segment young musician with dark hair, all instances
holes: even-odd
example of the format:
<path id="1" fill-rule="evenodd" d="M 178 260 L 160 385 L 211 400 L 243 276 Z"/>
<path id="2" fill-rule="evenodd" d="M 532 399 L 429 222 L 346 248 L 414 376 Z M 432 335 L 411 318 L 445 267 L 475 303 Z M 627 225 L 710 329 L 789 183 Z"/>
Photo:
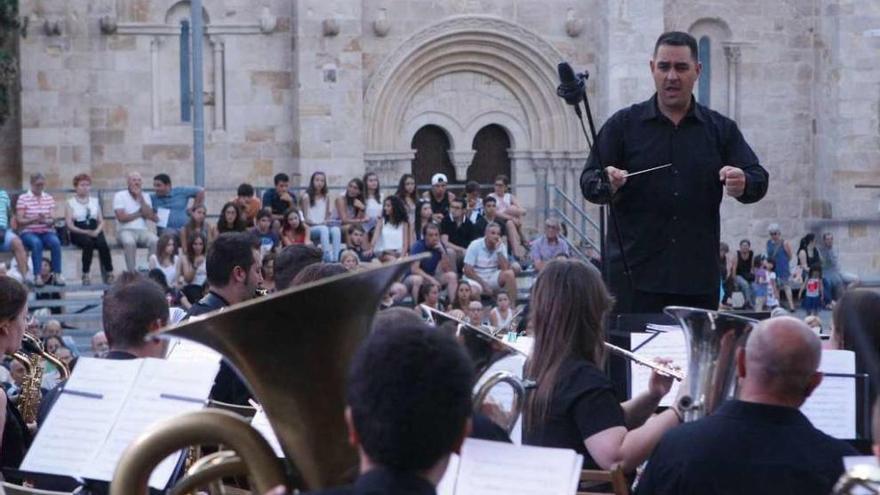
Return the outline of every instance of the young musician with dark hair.
<path id="1" fill-rule="evenodd" d="M 651 417 L 659 402 L 670 390 L 673 379 L 652 373 L 648 391 L 621 404 L 614 393 L 614 385 L 602 369 L 605 354 L 603 322 L 613 303 L 597 269 L 580 261 L 557 259 L 549 262 L 539 274 L 531 293 L 531 316 L 534 329 L 534 347 L 525 369 L 526 376 L 537 382 L 537 388 L 530 393 L 525 404 L 523 439 L 524 444 L 573 449 L 584 456 L 584 469 L 609 469 L 619 463 L 626 472 L 631 472 L 648 457 L 662 435 L 680 423 L 680 414 L 673 408 Z"/>
<path id="2" fill-rule="evenodd" d="M 612 203 L 615 211 L 608 228 L 608 255 L 602 257 L 610 263 L 611 287 L 617 299 L 617 312 L 658 313 L 667 305 L 682 305 L 718 309 L 720 279 L 718 260 L 720 233 L 720 205 L 724 193 L 745 204 L 758 202 L 767 192 L 769 176 L 744 138 L 734 121 L 696 102 L 692 90 L 701 73 L 697 42 L 689 33 L 668 31 L 658 38 L 650 64 L 656 92 L 650 99 L 618 111 L 603 126 L 580 179 L 583 196 L 593 203 Z M 666 165 L 665 168 L 628 178 L 627 174 Z M 620 243 L 631 271 L 630 278 L 625 273 Z"/>
<path id="3" fill-rule="evenodd" d="M 347 408 L 344 415 L 349 428 L 349 442 L 358 449 L 360 457 L 360 475 L 353 486 L 322 490 L 321 495 L 365 494 L 372 493 L 391 494 L 432 495 L 446 469 L 450 455 L 458 451 L 470 429 L 473 367 L 463 348 L 453 338 L 419 323 L 407 323 L 375 328 L 356 354 L 348 375 Z"/>
<path id="4" fill-rule="evenodd" d="M 187 317 L 199 315 L 252 299 L 261 281 L 262 256 L 260 250 L 259 238 L 247 233 L 225 233 L 218 236 L 208 249 L 206 260 L 207 281 L 210 287 L 208 294 L 190 308 Z M 251 393 L 229 364 L 224 359 L 211 393 L 212 398 L 221 402 L 242 405 L 248 404 Z"/>
<path id="5" fill-rule="evenodd" d="M 7 355 L 17 352 L 21 346 L 22 337 L 28 324 L 27 290 L 23 285 L 10 277 L 0 275 L 0 352 Z M 4 389 L 0 394 L 0 410 L 3 416 L 0 420 L 0 466 L 5 467 L 17 468 L 23 459 L 32 440 L 31 434 L 17 408 L 8 398 Z"/>
<path id="6" fill-rule="evenodd" d="M 815 428 L 799 409 L 823 379 L 818 367 L 821 356 L 821 343 L 816 333 L 797 318 L 779 317 L 762 321 L 749 335 L 745 347 L 738 351 L 735 359 L 738 382 L 738 397 L 724 403 L 709 416 L 682 426 L 667 434 L 653 452 L 638 486 L 638 495 L 665 494 L 771 493 L 775 494 L 828 495 L 843 471 L 843 456 L 857 455 L 855 449 L 844 441 L 833 438 Z"/>

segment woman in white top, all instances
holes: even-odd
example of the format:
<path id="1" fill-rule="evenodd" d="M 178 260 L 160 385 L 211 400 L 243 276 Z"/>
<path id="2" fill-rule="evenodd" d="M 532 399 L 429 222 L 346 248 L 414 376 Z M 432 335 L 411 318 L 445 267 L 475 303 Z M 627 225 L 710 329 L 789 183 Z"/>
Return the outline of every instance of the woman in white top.
<path id="1" fill-rule="evenodd" d="M 379 179 L 377 174 L 373 172 L 369 172 L 364 175 L 363 180 L 365 187 L 365 212 L 367 221 L 364 223 L 364 227 L 368 234 L 371 234 L 375 227 L 378 220 L 383 214 L 383 207 Z"/>
<path id="2" fill-rule="evenodd" d="M 179 258 L 184 284 L 182 291 L 189 301 L 198 301 L 203 297 L 207 280 L 206 263 L 206 247 L 207 241 L 204 235 L 198 231 L 194 231 L 189 239 L 188 244 L 185 248 L 181 248 L 181 252 Z"/>
<path id="3" fill-rule="evenodd" d="M 384 262 L 393 260 L 405 255 L 409 252 L 411 243 L 411 230 L 403 200 L 396 196 L 388 196 L 383 203 L 383 217 L 379 219 L 373 238 L 372 246 L 375 253 L 380 253 L 380 260 Z"/>
<path id="4" fill-rule="evenodd" d="M 175 236 L 171 233 L 166 233 L 159 237 L 157 244 L 157 253 L 149 255 L 149 269 L 159 269 L 165 276 L 167 284 L 170 288 L 175 288 L 179 287 L 179 276 L 181 272 L 180 266 L 181 260 L 176 254 L 177 250 Z"/>
<path id="5" fill-rule="evenodd" d="M 111 253 L 103 232 L 103 215 L 97 198 L 90 196 L 91 179 L 86 173 L 74 176 L 73 183 L 75 190 L 75 195 L 69 198 L 66 204 L 65 220 L 67 228 L 70 232 L 71 242 L 82 249 L 82 264 L 83 268 L 82 281 L 83 285 L 90 285 L 90 272 L 94 249 L 98 250 L 103 283 L 108 284 L 113 282 L 113 270 Z"/>
<path id="6" fill-rule="evenodd" d="M 324 253 L 324 262 L 335 262 L 341 247 L 341 231 L 339 225 L 327 225 L 330 218 L 330 202 L 328 198 L 328 190 L 326 180 L 326 175 L 322 172 L 313 172 L 308 188 L 300 197 L 300 208 L 305 214 L 305 222 L 310 228 L 310 237 L 313 242 L 320 245 Z"/>

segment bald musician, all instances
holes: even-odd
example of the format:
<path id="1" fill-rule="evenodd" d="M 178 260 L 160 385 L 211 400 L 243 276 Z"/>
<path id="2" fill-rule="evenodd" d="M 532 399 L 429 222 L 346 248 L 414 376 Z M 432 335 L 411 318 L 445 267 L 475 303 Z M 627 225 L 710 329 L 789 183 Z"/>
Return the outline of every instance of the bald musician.
<path id="1" fill-rule="evenodd" d="M 827 495 L 843 471 L 842 457 L 857 454 L 854 448 L 817 430 L 798 409 L 822 381 L 822 374 L 817 371 L 821 356 L 820 341 L 813 331 L 799 320 L 791 317 L 779 317 L 763 321 L 750 335 L 744 348 L 737 353 L 736 361 L 740 390 L 738 399 L 728 401 L 709 417 L 675 428 L 665 435 L 652 454 L 637 490 L 637 495 L 670 494 L 770 494 Z"/>

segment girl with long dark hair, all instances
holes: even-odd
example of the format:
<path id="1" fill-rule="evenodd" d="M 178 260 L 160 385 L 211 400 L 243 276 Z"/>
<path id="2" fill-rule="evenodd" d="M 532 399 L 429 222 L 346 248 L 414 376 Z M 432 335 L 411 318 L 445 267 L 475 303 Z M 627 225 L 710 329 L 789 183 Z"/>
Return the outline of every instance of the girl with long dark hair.
<path id="1" fill-rule="evenodd" d="M 384 262 L 396 259 L 407 254 L 411 245 L 411 229 L 403 201 L 396 196 L 388 196 L 383 203 L 383 216 L 378 221 L 372 243 L 373 251 L 380 254 L 380 260 Z"/>
<path id="2" fill-rule="evenodd" d="M 530 301 L 534 346 L 525 368 L 525 376 L 536 381 L 537 387 L 528 395 L 524 409 L 523 444 L 574 449 L 584 456 L 584 469 L 608 469 L 620 462 L 625 472 L 631 472 L 647 458 L 664 433 L 680 423 L 680 413 L 673 407 L 658 415 L 652 416 L 661 398 L 669 392 L 673 379 L 653 373 L 651 377 L 648 391 L 622 404 L 615 397 L 613 384 L 603 371 L 605 354 L 603 321 L 614 303 L 595 268 L 580 261 L 556 259 L 549 262 L 540 273 L 532 289 Z"/>
<path id="3" fill-rule="evenodd" d="M 338 224 L 331 224 L 331 213 L 329 195 L 326 178 L 326 174 L 320 171 L 312 173 L 307 190 L 300 196 L 300 208 L 304 214 L 305 223 L 310 229 L 310 239 L 315 243 L 319 243 L 324 253 L 324 262 L 335 262 L 340 251 L 342 235 Z"/>
<path id="4" fill-rule="evenodd" d="M 418 202 L 417 188 L 415 178 L 412 174 L 403 174 L 400 179 L 398 185 L 397 190 L 395 194 L 404 201 L 411 226 L 415 224 L 416 210 Z"/>
<path id="5" fill-rule="evenodd" d="M 246 222 L 244 216 L 238 206 L 233 202 L 226 202 L 221 209 L 221 213 L 217 223 L 216 230 L 219 234 L 226 232 L 244 232 L 246 229 Z"/>

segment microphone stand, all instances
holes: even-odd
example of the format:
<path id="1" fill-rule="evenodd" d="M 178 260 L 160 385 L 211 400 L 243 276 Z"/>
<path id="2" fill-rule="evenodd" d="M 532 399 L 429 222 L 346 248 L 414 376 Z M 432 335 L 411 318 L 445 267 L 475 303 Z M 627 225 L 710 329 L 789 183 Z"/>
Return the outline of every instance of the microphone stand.
<path id="1" fill-rule="evenodd" d="M 598 143 L 597 133 L 591 110 L 586 84 L 584 84 L 583 97 L 584 106 L 591 134 L 588 137 L 584 123 L 579 104 L 574 105 L 577 116 L 591 152 L 596 154 L 601 183 L 600 187 L 609 193 L 609 200 L 607 204 L 607 210 L 614 228 L 615 236 L 618 243 L 625 276 L 628 284 L 629 291 L 633 292 L 634 286 L 630 269 L 624 248 L 623 241 L 613 202 L 616 193 L 612 193 L 610 179 L 602 164 Z M 607 286 L 611 287 L 610 261 L 607 250 L 607 233 L 605 205 L 600 205 L 600 247 L 602 258 L 602 275 Z M 586 81 L 588 75 L 581 73 L 576 76 Z"/>

